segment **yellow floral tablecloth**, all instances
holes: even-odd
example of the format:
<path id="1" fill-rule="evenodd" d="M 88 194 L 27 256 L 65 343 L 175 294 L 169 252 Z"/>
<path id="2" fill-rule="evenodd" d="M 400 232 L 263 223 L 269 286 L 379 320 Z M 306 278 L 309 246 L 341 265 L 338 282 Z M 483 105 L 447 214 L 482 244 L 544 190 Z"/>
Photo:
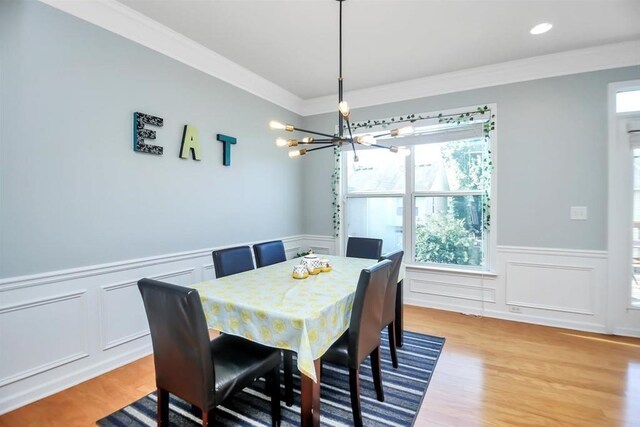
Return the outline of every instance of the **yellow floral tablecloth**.
<path id="1" fill-rule="evenodd" d="M 316 376 L 313 361 L 321 357 L 337 338 L 347 330 L 359 275 L 362 269 L 375 264 L 375 260 L 322 255 L 321 258 L 328 258 L 333 267 L 332 271 L 302 279 L 292 279 L 293 266 L 300 263 L 300 258 L 254 270 L 192 285 L 199 292 L 209 327 L 227 333 L 243 337 L 265 345 L 295 351 L 298 355 L 298 367 L 301 372 L 316 381 Z"/>

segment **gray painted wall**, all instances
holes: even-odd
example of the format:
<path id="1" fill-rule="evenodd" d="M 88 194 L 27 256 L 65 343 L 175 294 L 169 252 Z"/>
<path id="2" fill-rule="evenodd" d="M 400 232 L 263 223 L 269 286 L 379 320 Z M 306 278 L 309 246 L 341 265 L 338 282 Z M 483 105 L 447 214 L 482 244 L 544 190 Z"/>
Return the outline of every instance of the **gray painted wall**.
<path id="1" fill-rule="evenodd" d="M 493 103 L 497 103 L 498 160 L 497 165 L 497 216 L 494 221 L 498 245 L 598 250 L 606 250 L 607 173 L 607 83 L 640 78 L 640 67 L 632 67 L 553 78 L 467 91 L 353 110 L 352 119 L 356 121 Z M 304 183 L 313 183 L 320 187 L 318 193 L 304 195 L 304 230 L 309 234 L 332 235 L 330 177 L 333 170 L 332 153 L 318 152 L 301 159 L 304 169 Z M 338 115 L 331 113 L 304 118 L 304 125 L 306 129 L 334 130 Z M 570 206 L 588 206 L 588 221 L 570 221 L 569 216 Z"/>
<path id="2" fill-rule="evenodd" d="M 303 232 L 300 191 L 301 163 L 291 161 L 273 144 L 274 136 L 267 124 L 273 118 L 299 123 L 299 117 L 268 102 L 132 42 L 35 1 L 1 1 L 0 14 L 0 278 L 21 275 L 298 234 Z M 166 125 L 158 131 L 158 143 L 165 148 L 162 157 L 132 151 L 132 114 L 135 110 L 164 117 Z M 204 158 L 199 162 L 177 158 L 184 124 L 197 125 Z M 217 132 L 235 136 L 239 143 L 233 147 L 231 168 L 222 166 L 222 144 L 215 140 Z"/>

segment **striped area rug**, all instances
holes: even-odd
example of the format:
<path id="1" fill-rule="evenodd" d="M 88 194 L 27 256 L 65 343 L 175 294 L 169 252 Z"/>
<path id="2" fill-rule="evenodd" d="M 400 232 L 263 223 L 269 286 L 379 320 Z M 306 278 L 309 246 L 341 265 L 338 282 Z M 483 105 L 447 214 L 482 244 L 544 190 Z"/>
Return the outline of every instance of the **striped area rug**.
<path id="1" fill-rule="evenodd" d="M 360 377 L 362 412 L 365 426 L 412 426 L 445 341 L 441 338 L 405 331 L 403 348 L 398 348 L 399 369 L 394 369 L 391 364 L 386 329 L 383 335 L 382 374 L 385 402 L 376 401 L 369 360 L 362 364 Z M 271 426 L 270 400 L 265 391 L 265 384 L 262 379 L 216 408 L 216 425 L 233 426 Z M 321 384 L 321 426 L 344 426 L 353 425 L 349 393 L 348 369 L 324 363 Z M 124 426 L 156 426 L 157 396 L 153 393 L 98 421 L 98 425 L 103 427 Z M 170 401 L 170 423 L 177 426 L 196 426 L 202 424 L 199 416 L 191 414 L 191 405 L 172 395 Z M 297 374 L 294 378 L 295 399 L 293 407 L 287 407 L 282 401 L 282 426 L 296 426 L 300 424 L 300 378 Z"/>

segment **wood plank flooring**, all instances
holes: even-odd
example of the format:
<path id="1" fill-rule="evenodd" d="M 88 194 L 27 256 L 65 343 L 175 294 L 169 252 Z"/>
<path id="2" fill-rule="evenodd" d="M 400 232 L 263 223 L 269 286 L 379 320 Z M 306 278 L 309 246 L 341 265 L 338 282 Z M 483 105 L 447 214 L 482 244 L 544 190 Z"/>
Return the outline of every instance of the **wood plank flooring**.
<path id="1" fill-rule="evenodd" d="M 446 343 L 416 422 L 417 426 L 640 426 L 640 340 L 579 332 L 487 318 L 479 318 L 443 311 L 405 306 L 405 329 L 446 337 Z M 0 426 L 91 426 L 97 420 L 154 390 L 153 359 L 149 356 L 103 375 L 0 417 Z"/>

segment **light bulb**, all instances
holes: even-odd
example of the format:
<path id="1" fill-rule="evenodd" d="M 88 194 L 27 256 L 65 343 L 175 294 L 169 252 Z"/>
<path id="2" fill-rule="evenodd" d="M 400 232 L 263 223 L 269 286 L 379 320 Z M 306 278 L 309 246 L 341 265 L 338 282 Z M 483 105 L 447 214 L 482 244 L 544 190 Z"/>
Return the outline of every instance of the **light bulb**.
<path id="1" fill-rule="evenodd" d="M 293 132 L 294 130 L 294 126 L 289 124 L 284 124 L 280 122 L 276 121 L 270 121 L 269 125 L 271 129 L 282 130 L 288 131 L 289 132 Z"/>
<path id="2" fill-rule="evenodd" d="M 399 152 L 398 147 L 394 146 L 390 146 L 389 148 L 390 152 L 397 153 Z"/>
<path id="3" fill-rule="evenodd" d="M 303 156 L 305 155 L 307 150 L 305 149 L 301 149 L 299 150 L 295 150 L 291 151 L 290 150 L 288 154 L 290 158 L 294 158 L 298 157 Z"/>
<path id="4" fill-rule="evenodd" d="M 340 112 L 344 117 L 348 117 L 350 112 L 350 110 L 347 102 L 346 101 L 342 101 L 338 104 L 338 108 Z"/>
<path id="5" fill-rule="evenodd" d="M 393 129 L 390 133 L 391 137 L 404 136 L 409 135 L 414 133 L 414 129 L 413 126 L 409 125 L 398 129 Z"/>
<path id="6" fill-rule="evenodd" d="M 283 147 L 287 146 L 287 140 L 284 138 L 279 137 L 279 138 L 276 139 L 276 143 L 277 147 Z"/>
<path id="7" fill-rule="evenodd" d="M 285 125 L 284 124 L 277 121 L 270 121 L 269 125 L 271 129 L 285 129 Z"/>
<path id="8" fill-rule="evenodd" d="M 287 145 L 290 147 L 293 147 L 298 145 L 298 140 L 294 139 L 290 139 L 287 141 Z"/>
<path id="9" fill-rule="evenodd" d="M 314 138 L 312 137 L 305 137 L 302 139 L 302 143 L 304 144 L 308 144 L 313 142 L 314 140 Z"/>
<path id="10" fill-rule="evenodd" d="M 356 137 L 356 142 L 360 144 L 369 146 L 374 143 L 375 143 L 375 138 L 370 134 L 360 136 Z"/>

